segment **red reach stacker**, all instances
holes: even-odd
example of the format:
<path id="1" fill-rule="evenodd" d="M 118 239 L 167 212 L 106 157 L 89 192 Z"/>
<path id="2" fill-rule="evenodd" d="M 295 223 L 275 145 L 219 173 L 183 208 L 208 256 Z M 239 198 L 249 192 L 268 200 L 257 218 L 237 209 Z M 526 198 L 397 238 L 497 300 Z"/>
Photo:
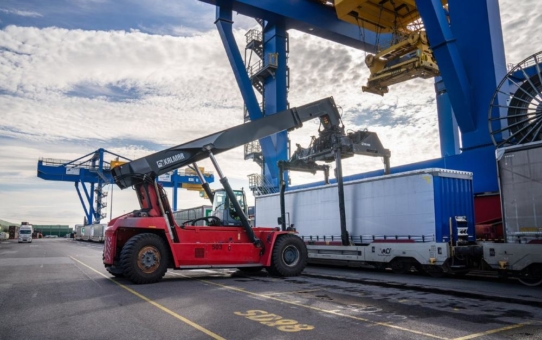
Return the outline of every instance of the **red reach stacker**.
<path id="1" fill-rule="evenodd" d="M 153 283 L 161 280 L 168 268 L 181 269 L 210 268 L 238 268 L 243 271 L 258 271 L 264 268 L 273 276 L 297 276 L 304 270 L 307 262 L 307 250 L 303 241 L 291 230 L 284 228 L 252 228 L 232 189 L 217 163 L 214 155 L 284 130 L 290 130 L 301 127 L 304 121 L 318 118 L 330 144 L 336 146 L 340 153 L 346 154 L 359 141 L 351 139 L 345 134 L 336 105 L 331 97 L 298 107 L 290 109 L 182 144 L 112 168 L 114 181 L 121 189 L 133 187 L 139 200 L 140 209 L 111 220 L 106 230 L 103 261 L 108 272 L 115 276 L 124 277 L 137 284 Z M 165 191 L 156 181 L 157 177 L 178 168 L 190 166 L 197 172 L 208 196 L 213 200 L 213 194 L 195 162 L 210 158 L 218 174 L 225 193 L 222 211 L 206 218 L 208 226 L 197 226 L 188 224 L 176 225 Z"/>

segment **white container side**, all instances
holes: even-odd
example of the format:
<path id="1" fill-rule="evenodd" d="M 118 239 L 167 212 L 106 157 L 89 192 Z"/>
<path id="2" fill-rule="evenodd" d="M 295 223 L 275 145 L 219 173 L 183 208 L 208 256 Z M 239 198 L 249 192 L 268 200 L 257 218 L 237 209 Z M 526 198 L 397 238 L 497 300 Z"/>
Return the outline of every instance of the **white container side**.
<path id="1" fill-rule="evenodd" d="M 352 237 L 392 236 L 409 237 L 407 236 L 430 237 L 438 234 L 435 229 L 441 227 L 437 220 L 435 205 L 435 192 L 434 177 L 448 177 L 471 181 L 472 173 L 440 169 L 425 169 L 397 174 L 353 181 L 344 183 L 346 221 L 347 229 Z M 341 235 L 337 184 L 330 185 L 290 191 L 285 193 L 286 222 L 293 225 L 302 237 Z M 279 227 L 277 219 L 280 215 L 280 196 L 276 194 L 256 197 L 256 227 Z"/>

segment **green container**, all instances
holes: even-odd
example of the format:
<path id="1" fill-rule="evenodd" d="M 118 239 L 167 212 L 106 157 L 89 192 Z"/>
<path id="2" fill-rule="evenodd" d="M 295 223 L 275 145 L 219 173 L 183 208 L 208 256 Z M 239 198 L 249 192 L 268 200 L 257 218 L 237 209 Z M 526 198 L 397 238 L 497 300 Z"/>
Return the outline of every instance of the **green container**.
<path id="1" fill-rule="evenodd" d="M 73 232 L 73 228 L 72 228 L 67 225 L 33 225 L 34 231 L 37 232 L 41 232 L 43 236 L 51 235 L 59 237 L 65 237 L 65 235 L 70 234 Z"/>

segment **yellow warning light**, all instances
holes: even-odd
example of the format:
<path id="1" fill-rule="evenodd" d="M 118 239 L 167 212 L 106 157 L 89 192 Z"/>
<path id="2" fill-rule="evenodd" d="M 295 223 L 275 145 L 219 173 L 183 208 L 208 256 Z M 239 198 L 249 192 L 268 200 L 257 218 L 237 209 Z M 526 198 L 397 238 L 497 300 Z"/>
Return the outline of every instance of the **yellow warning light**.
<path id="1" fill-rule="evenodd" d="M 189 168 L 185 168 L 184 171 L 185 175 L 193 175 L 193 176 L 197 175 L 197 172 L 193 169 Z M 203 174 L 205 173 L 204 167 L 198 167 L 199 171 Z"/>
<path id="2" fill-rule="evenodd" d="M 201 184 L 187 183 L 182 183 L 182 188 L 185 189 L 193 191 L 200 191 L 202 190 L 202 186 Z"/>
<path id="3" fill-rule="evenodd" d="M 124 164 L 128 162 L 125 161 L 114 160 L 110 162 L 110 167 L 113 168 Z"/>

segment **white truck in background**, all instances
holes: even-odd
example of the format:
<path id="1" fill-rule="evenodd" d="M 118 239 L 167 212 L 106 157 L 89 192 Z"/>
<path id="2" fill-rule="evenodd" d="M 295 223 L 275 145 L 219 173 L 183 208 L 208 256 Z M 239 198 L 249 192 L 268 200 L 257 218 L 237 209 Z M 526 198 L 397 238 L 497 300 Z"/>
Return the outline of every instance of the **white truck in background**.
<path id="1" fill-rule="evenodd" d="M 22 222 L 21 226 L 19 228 L 19 232 L 18 243 L 26 242 L 31 243 L 32 243 L 33 226 L 27 222 Z"/>

